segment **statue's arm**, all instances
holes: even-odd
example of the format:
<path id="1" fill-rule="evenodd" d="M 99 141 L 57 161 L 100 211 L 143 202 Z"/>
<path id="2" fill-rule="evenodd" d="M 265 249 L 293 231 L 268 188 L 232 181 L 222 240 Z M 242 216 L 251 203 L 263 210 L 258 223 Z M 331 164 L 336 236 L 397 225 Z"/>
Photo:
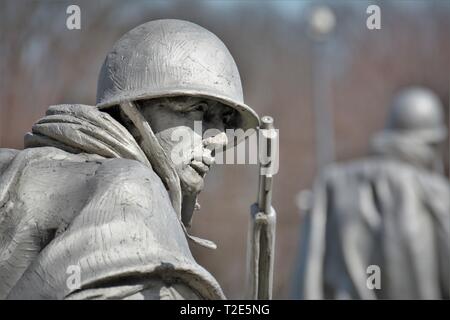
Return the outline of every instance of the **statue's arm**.
<path id="1" fill-rule="evenodd" d="M 10 295 L 11 298 L 30 299 L 83 299 L 104 298 L 108 299 L 143 298 L 147 299 L 188 298 L 220 299 L 224 297 L 219 285 L 209 273 L 196 263 L 192 256 L 181 226 L 162 182 L 151 169 L 135 161 L 123 159 L 100 160 L 100 165 L 84 187 L 89 195 L 65 230 L 60 233 L 42 250 L 37 258 L 24 274 Z"/>

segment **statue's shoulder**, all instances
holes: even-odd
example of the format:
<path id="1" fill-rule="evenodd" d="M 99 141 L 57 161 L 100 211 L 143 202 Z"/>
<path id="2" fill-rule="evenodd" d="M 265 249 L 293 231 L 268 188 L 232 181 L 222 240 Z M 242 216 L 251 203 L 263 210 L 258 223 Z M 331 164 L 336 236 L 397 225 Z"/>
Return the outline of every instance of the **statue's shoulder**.
<path id="1" fill-rule="evenodd" d="M 92 179 L 97 180 L 97 187 L 101 187 L 126 188 L 141 192 L 154 193 L 155 189 L 166 190 L 160 178 L 152 168 L 136 160 L 121 158 L 109 158 L 107 159 L 102 159 L 97 161 L 99 164 L 98 168 L 92 178 Z"/>
<path id="2" fill-rule="evenodd" d="M 46 114 L 53 114 L 68 113 L 72 113 L 76 111 L 82 111 L 88 113 L 98 113 L 100 112 L 96 107 L 91 105 L 81 104 L 71 103 L 73 104 L 57 104 L 49 106 L 47 110 Z"/>
<path id="3" fill-rule="evenodd" d="M 147 196 L 151 196 L 154 191 L 161 189 L 165 191 L 165 188 L 161 180 L 151 167 L 144 164 L 136 160 L 120 158 L 106 158 L 97 154 L 81 153 L 76 154 L 65 151 L 58 148 L 57 147 L 39 147 L 27 148 L 23 150 L 5 149 L 0 148 L 0 175 L 5 177 L 5 175 L 17 178 L 28 174 L 39 175 L 45 181 L 54 179 L 55 177 L 64 178 L 65 183 L 70 186 L 71 182 L 70 176 L 75 177 L 75 176 L 84 175 L 85 184 L 90 185 L 98 190 L 131 189 L 142 192 L 146 192 Z"/>
<path id="4" fill-rule="evenodd" d="M 384 175 L 385 176 L 389 176 L 397 174 L 404 175 L 410 175 L 419 172 L 418 168 L 401 161 L 384 157 L 372 156 L 340 163 L 333 163 L 325 168 L 323 175 L 329 178 L 337 178 L 343 175 L 360 176 L 366 176 L 364 177 Z"/>
<path id="5" fill-rule="evenodd" d="M 0 148 L 0 174 L 6 168 L 20 151 L 19 150 L 3 148 Z"/>
<path id="6" fill-rule="evenodd" d="M 332 164 L 325 169 L 321 175 L 321 180 L 328 184 L 338 184 L 344 182 L 354 181 L 356 183 L 371 183 L 375 181 L 384 181 L 392 186 L 399 188 L 413 188 L 416 190 L 432 190 L 437 194 L 442 194 L 446 198 L 450 198 L 450 185 L 448 180 L 442 175 L 420 167 L 411 164 L 404 161 L 383 157 L 378 157 L 374 156 L 348 162 Z M 428 193 L 428 191 L 419 191 L 422 193 Z"/>
<path id="7" fill-rule="evenodd" d="M 89 154 L 85 153 L 79 154 L 70 153 L 55 147 L 49 146 L 43 146 L 41 147 L 32 147 L 21 150 L 0 148 L 0 174 L 4 173 L 7 169 L 12 170 L 23 170 L 28 166 L 36 163 L 47 162 L 50 167 L 52 162 L 57 163 L 64 162 L 77 163 L 81 164 L 93 161 L 99 161 L 105 158 L 95 154 Z"/>

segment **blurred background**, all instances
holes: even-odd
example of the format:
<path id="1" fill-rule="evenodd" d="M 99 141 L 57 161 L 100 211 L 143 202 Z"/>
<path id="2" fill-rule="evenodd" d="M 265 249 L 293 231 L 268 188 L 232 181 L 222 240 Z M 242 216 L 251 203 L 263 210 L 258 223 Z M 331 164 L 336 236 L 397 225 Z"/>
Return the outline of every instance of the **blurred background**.
<path id="1" fill-rule="evenodd" d="M 371 135 L 382 128 L 391 95 L 401 87 L 416 84 L 429 87 L 439 95 L 446 109 L 448 120 L 450 79 L 450 2 L 443 1 L 277 1 L 16 1 L 0 0 L 0 147 L 22 149 L 24 135 L 51 104 L 70 103 L 95 104 L 97 76 L 104 58 L 115 41 L 128 31 L 146 21 L 163 18 L 187 19 L 212 31 L 226 44 L 236 61 L 240 71 L 244 89 L 245 101 L 261 115 L 272 115 L 280 132 L 280 169 L 274 184 L 273 204 L 278 213 L 274 297 L 278 299 L 288 298 L 292 288 L 293 271 L 297 253 L 301 218 L 296 202 L 298 191 L 310 188 L 319 166 L 331 161 L 342 161 L 367 155 Z M 228 298 L 243 298 L 244 288 L 246 240 L 249 208 L 256 198 L 258 173 L 256 165 L 220 165 L 206 178 L 206 187 L 200 198 L 201 210 L 194 218 L 193 234 L 215 241 L 219 247 L 215 251 L 193 246 L 193 253 L 197 260 L 216 277 Z M 328 3 L 334 15 L 325 36 L 313 37 L 310 31 L 311 6 Z M 365 11 L 370 4 L 377 4 L 381 9 L 381 30 L 369 30 L 365 24 L 369 14 Z M 66 29 L 67 7 L 76 3 L 81 9 L 81 30 Z M 445 152 L 448 176 L 448 146 Z"/>

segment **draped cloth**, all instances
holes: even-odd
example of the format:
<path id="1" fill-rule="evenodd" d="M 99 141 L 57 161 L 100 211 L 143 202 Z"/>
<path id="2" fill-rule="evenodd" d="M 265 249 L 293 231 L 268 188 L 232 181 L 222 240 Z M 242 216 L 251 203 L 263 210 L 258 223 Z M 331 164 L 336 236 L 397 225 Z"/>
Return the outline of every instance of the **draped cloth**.
<path id="1" fill-rule="evenodd" d="M 49 107 L 45 116 L 32 126 L 32 132 L 25 135 L 25 148 L 33 147 L 50 146 L 73 153 L 79 153 L 96 154 L 108 158 L 122 158 L 136 160 L 147 166 L 151 167 L 145 155 L 131 134 L 118 122 L 105 112 L 101 112 L 92 106 L 82 105 L 57 105 Z"/>
<path id="2" fill-rule="evenodd" d="M 418 144 L 408 138 L 383 135 L 376 136 L 373 146 L 374 153 L 371 157 L 342 164 L 334 164 L 325 169 L 315 183 L 311 208 L 307 213 L 302 227 L 300 253 L 294 294 L 296 298 L 311 299 L 449 299 L 450 269 L 450 195 L 449 181 L 442 176 L 424 168 L 432 159 L 431 150 L 424 144 Z M 371 266 L 379 267 L 380 288 L 369 285 L 375 283 L 374 270 Z"/>
<path id="3" fill-rule="evenodd" d="M 126 298 L 145 291 L 147 296 L 158 297 L 167 296 L 180 297 L 179 292 L 188 291 L 184 296 L 211 299 L 225 298 L 216 280 L 204 269 L 196 263 L 190 252 L 183 229 L 172 206 L 167 190 L 136 141 L 124 127 L 110 116 L 90 106 L 78 105 L 61 105 L 50 107 L 45 117 L 37 122 L 26 136 L 24 151 L 0 149 L 0 299 Z"/>

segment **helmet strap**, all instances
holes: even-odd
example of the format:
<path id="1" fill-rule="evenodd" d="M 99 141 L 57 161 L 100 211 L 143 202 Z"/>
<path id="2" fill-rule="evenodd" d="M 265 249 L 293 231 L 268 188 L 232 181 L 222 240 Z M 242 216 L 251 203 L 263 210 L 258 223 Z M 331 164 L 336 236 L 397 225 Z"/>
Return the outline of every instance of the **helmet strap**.
<path id="1" fill-rule="evenodd" d="M 149 124 L 133 101 L 127 101 L 120 104 L 121 109 L 125 114 L 133 123 L 139 132 L 142 138 L 141 147 L 149 160 L 153 168 L 165 185 L 170 197 L 172 204 L 179 219 L 181 219 L 181 212 L 182 198 L 180 181 L 179 177 L 171 163 L 169 158 L 161 146 Z"/>
<path id="2" fill-rule="evenodd" d="M 126 101 L 120 104 L 121 109 L 132 122 L 139 132 L 142 138 L 141 147 L 151 164 L 153 168 L 163 182 L 169 194 L 172 203 L 183 231 L 187 237 L 189 239 L 202 246 L 212 249 L 217 248 L 216 244 L 211 241 L 193 236 L 187 232 L 186 227 L 190 225 L 191 220 L 197 201 L 197 196 L 192 196 L 182 197 L 181 185 L 179 177 L 169 158 L 161 146 L 149 124 L 134 102 L 130 101 Z"/>

